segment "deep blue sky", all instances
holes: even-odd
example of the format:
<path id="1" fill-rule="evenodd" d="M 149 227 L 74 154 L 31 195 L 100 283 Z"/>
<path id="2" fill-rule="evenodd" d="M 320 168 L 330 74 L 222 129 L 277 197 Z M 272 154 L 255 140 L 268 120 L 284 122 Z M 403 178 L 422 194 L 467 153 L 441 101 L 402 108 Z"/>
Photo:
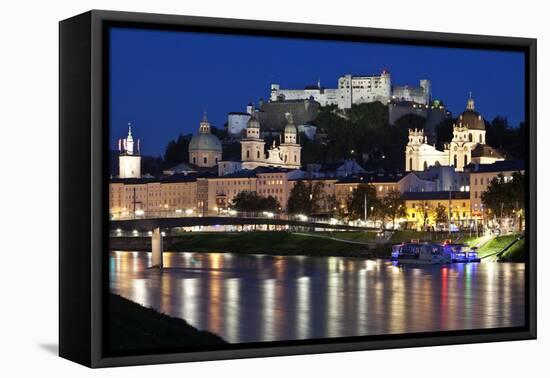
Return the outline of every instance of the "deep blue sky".
<path id="1" fill-rule="evenodd" d="M 455 116 L 464 109 L 469 91 L 473 92 L 477 109 L 487 119 L 491 120 L 497 115 L 505 116 L 514 127 L 524 120 L 524 58 L 523 53 L 349 42 L 305 40 L 282 38 L 221 35 L 197 33 L 116 28 L 111 30 L 110 72 L 111 76 L 111 148 L 115 149 L 117 139 L 126 135 L 128 121 L 132 122 L 135 136 L 141 139 L 142 154 L 161 156 L 167 143 L 179 134 L 196 133 L 204 110 L 213 125 L 221 128 L 226 121 L 227 113 L 231 111 L 244 111 L 248 101 L 257 102 L 260 97 L 269 99 L 270 83 L 278 83 L 283 88 L 302 88 L 321 79 L 321 84 L 328 88 L 335 88 L 339 76 L 346 73 L 359 74 L 379 73 L 384 67 L 390 71 L 393 85 L 411 84 L 416 86 L 421 78 L 431 79 L 433 97 L 442 99 Z"/>

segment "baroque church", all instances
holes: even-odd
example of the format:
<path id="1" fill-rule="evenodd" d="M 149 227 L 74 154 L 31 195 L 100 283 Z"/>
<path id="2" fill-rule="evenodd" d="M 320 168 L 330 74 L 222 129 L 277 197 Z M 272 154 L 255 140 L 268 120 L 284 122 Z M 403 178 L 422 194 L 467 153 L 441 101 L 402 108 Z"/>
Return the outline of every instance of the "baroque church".
<path id="1" fill-rule="evenodd" d="M 446 144 L 443 151 L 438 150 L 435 146 L 428 144 L 427 138 L 423 130 L 409 129 L 409 138 L 405 153 L 406 155 L 405 167 L 406 171 L 422 171 L 426 170 L 431 166 L 453 166 L 456 171 L 463 171 L 466 166 L 471 163 L 490 164 L 500 160 L 504 160 L 503 156 L 496 150 L 487 145 L 485 136 L 486 132 L 484 119 L 475 109 L 474 99 L 470 96 L 467 102 L 466 110 L 459 115 L 457 123 L 453 125 L 453 137 L 450 143 Z"/>
<path id="2" fill-rule="evenodd" d="M 253 169 L 263 166 L 267 166 L 294 169 L 299 169 L 301 165 L 301 147 L 297 140 L 298 134 L 297 129 L 294 124 L 292 114 L 288 113 L 286 117 L 287 121 L 282 138 L 281 143 L 277 146 L 274 140 L 272 145 L 267 151 L 267 156 L 264 151 L 265 145 L 264 139 L 260 137 L 260 124 L 255 115 L 253 113 L 247 123 L 245 131 L 245 137 L 240 141 L 241 145 L 241 160 L 243 169 Z"/>
<path id="3" fill-rule="evenodd" d="M 199 133 L 193 136 L 190 142 L 188 151 L 189 155 L 189 162 L 194 165 L 200 167 L 212 167 L 218 164 L 218 163 L 222 158 L 222 145 L 218 137 L 211 133 L 211 126 L 208 120 L 205 112 L 199 126 Z"/>
<path id="4" fill-rule="evenodd" d="M 301 165 L 301 147 L 298 140 L 298 132 L 293 120 L 292 114 L 286 113 L 286 125 L 279 144 L 274 141 L 272 145 L 265 149 L 265 142 L 260 133 L 260 123 L 253 111 L 248 121 L 241 140 L 241 160 L 232 162 L 222 160 L 222 144 L 218 137 L 211 133 L 211 127 L 205 113 L 199 127 L 199 132 L 192 137 L 189 146 L 189 163 L 195 166 L 203 168 L 214 167 L 222 163 L 221 171 L 223 175 L 229 172 L 222 166 L 231 166 L 230 172 L 236 169 L 246 169 L 250 170 L 260 167 L 275 167 L 293 169 L 299 169 Z"/>

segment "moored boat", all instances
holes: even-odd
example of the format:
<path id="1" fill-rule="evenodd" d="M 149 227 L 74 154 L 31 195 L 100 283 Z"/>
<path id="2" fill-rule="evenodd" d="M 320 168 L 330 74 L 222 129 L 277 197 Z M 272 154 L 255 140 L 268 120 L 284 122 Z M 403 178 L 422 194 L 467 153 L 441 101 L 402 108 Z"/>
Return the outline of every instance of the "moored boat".
<path id="1" fill-rule="evenodd" d="M 413 243 L 404 243 L 392 246 L 392 250 L 391 259 L 400 263 L 415 264 L 447 264 L 453 262 L 450 253 L 442 245 L 433 243 L 421 243 L 415 242 Z"/>
<path id="2" fill-rule="evenodd" d="M 480 258 L 478 256 L 477 252 L 477 248 L 468 246 L 464 244 L 459 243 L 443 242 L 443 247 L 446 251 L 451 257 L 451 262 L 480 262 Z"/>

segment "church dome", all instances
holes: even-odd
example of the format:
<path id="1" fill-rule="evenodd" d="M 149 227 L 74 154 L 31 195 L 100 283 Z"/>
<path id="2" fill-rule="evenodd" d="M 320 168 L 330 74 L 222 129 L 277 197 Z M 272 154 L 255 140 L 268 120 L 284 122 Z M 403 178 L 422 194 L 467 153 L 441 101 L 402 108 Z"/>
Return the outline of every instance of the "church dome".
<path id="1" fill-rule="evenodd" d="M 467 108 L 464 112 L 460 114 L 457 122 L 458 126 L 467 128 L 471 130 L 485 130 L 485 123 L 483 118 L 480 113 L 475 110 L 474 101 L 471 97 L 468 100 Z"/>
<path id="2" fill-rule="evenodd" d="M 222 152 L 222 146 L 220 141 L 217 136 L 211 134 L 211 128 L 205 113 L 199 127 L 199 133 L 193 136 L 190 142 L 189 147 L 189 152 L 204 151 L 209 151 Z"/>
<path id="3" fill-rule="evenodd" d="M 296 134 L 297 132 L 296 126 L 294 125 L 293 118 L 291 114 L 289 114 L 287 118 L 287 123 L 284 129 L 284 133 L 287 134 Z"/>
<path id="4" fill-rule="evenodd" d="M 215 135 L 207 133 L 200 133 L 193 136 L 190 142 L 189 147 L 189 151 L 213 151 L 222 152 L 222 146 L 220 140 Z"/>
<path id="5" fill-rule="evenodd" d="M 247 124 L 247 128 L 260 128 L 260 124 L 256 117 L 253 114 L 248 121 Z"/>

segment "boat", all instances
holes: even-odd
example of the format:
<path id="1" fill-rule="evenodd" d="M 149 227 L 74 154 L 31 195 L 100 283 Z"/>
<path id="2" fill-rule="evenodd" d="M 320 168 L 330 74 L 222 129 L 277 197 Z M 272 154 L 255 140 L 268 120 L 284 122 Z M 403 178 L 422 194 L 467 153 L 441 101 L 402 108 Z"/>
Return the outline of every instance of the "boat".
<path id="1" fill-rule="evenodd" d="M 391 260 L 406 264 L 447 264 L 452 262 L 452 257 L 448 250 L 445 249 L 443 245 L 434 243 L 426 243 L 412 242 L 410 243 L 404 243 L 392 246 Z"/>
<path id="2" fill-rule="evenodd" d="M 480 262 L 477 252 L 477 248 L 468 246 L 464 244 L 458 243 L 453 243 L 446 241 L 448 242 L 443 243 L 443 247 L 446 251 L 451 257 L 452 262 L 468 263 L 469 262 Z"/>

